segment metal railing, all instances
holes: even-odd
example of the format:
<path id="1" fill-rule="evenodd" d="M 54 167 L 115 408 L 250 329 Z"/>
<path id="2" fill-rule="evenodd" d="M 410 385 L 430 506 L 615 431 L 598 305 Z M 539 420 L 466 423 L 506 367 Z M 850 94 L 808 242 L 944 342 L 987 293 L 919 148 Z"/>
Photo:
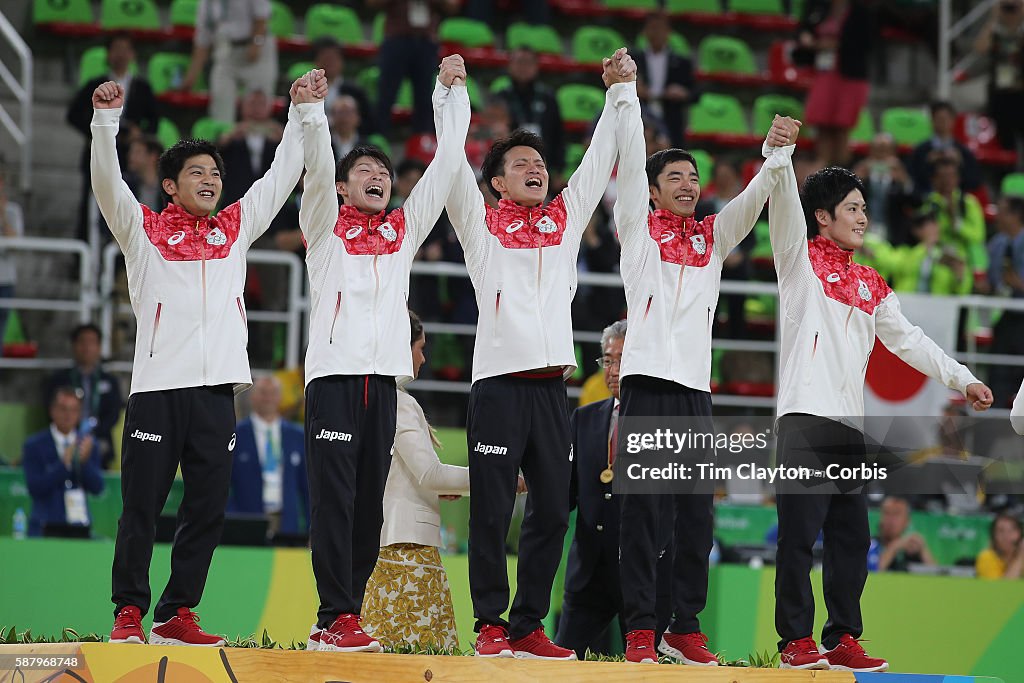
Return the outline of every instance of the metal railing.
<path id="1" fill-rule="evenodd" d="M 0 80 L 11 93 L 19 105 L 20 126 L 2 104 L 0 106 L 0 123 L 13 139 L 20 151 L 20 187 L 23 194 L 27 197 L 31 188 L 32 133 L 33 63 L 31 50 L 2 12 L 0 12 L 0 34 L 17 56 L 20 63 L 20 79 L 13 74 L 6 64 L 0 61 Z"/>
<path id="2" fill-rule="evenodd" d="M 952 54 L 954 42 L 986 17 L 998 0 L 982 0 L 976 4 L 962 17 L 953 23 L 953 0 L 939 0 L 938 45 L 937 70 L 938 77 L 937 94 L 939 99 L 946 100 L 950 99 L 952 85 L 957 74 L 967 71 L 980 58 L 972 49 L 956 65 L 952 64 Z"/>

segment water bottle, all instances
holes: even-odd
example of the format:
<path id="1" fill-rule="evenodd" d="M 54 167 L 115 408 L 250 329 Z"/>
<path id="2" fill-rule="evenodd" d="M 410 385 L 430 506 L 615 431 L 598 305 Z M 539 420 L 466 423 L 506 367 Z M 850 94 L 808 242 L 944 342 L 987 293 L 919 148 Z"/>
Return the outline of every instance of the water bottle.
<path id="1" fill-rule="evenodd" d="M 24 540 L 27 535 L 27 516 L 23 508 L 18 507 L 13 516 L 12 522 L 13 538 L 16 540 Z"/>

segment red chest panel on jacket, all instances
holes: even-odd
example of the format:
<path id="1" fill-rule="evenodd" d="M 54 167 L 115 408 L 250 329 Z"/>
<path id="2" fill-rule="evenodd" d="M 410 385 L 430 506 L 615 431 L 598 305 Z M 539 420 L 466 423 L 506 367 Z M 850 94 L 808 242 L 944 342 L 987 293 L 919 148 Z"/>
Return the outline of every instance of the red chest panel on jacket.
<path id="1" fill-rule="evenodd" d="M 188 213 L 176 205 L 170 204 L 159 214 L 142 204 L 143 226 L 148 238 L 166 261 L 191 261 L 223 259 L 228 256 L 239 235 L 241 218 L 240 204 L 236 202 L 222 210 L 213 218 L 197 217 Z"/>
<path id="2" fill-rule="evenodd" d="M 399 208 L 386 215 L 382 212 L 374 215 L 368 215 L 349 205 L 342 205 L 339 210 L 339 215 L 334 230 L 335 235 L 343 241 L 347 253 L 351 255 L 377 255 L 392 254 L 400 251 L 406 232 L 405 220 L 403 209 Z"/>
<path id="3" fill-rule="evenodd" d="M 699 223 L 692 218 L 683 218 L 663 209 L 650 213 L 648 222 L 650 237 L 659 244 L 660 257 L 662 261 L 679 265 L 702 267 L 710 262 L 714 240 L 714 228 L 715 215 L 708 216 Z"/>
<path id="4" fill-rule="evenodd" d="M 877 271 L 870 267 L 855 263 L 852 259 L 852 253 L 842 249 L 834 242 L 820 236 L 808 242 L 808 252 L 814 273 L 821 282 L 826 296 L 845 305 L 855 307 L 871 315 L 875 309 L 891 292 L 889 286 Z"/>
<path id="5" fill-rule="evenodd" d="M 498 210 L 488 206 L 486 210 L 486 222 L 488 229 L 498 240 L 502 247 L 510 249 L 525 249 L 560 245 L 566 226 L 566 213 L 563 198 L 559 196 L 545 207 L 527 208 L 505 199 L 500 200 Z"/>

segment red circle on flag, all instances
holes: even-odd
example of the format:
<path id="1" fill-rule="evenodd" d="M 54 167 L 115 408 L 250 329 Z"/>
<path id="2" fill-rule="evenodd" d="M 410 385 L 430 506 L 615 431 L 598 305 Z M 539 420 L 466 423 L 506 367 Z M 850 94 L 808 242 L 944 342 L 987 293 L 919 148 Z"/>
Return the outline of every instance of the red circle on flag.
<path id="1" fill-rule="evenodd" d="M 875 395 L 884 400 L 892 402 L 899 402 L 908 400 L 918 393 L 927 381 L 927 377 L 907 364 L 892 353 L 876 338 L 874 348 L 868 366 L 866 374 L 866 383 Z"/>

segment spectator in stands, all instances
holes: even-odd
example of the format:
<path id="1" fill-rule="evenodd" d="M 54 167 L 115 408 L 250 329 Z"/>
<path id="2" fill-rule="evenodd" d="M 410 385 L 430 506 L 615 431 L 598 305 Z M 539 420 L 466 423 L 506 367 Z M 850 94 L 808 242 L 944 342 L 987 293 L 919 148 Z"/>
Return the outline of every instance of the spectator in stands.
<path id="1" fill-rule="evenodd" d="M 132 73 L 136 60 L 136 54 L 132 37 L 127 33 L 115 33 L 107 40 L 107 54 L 108 72 L 89 81 L 80 88 L 70 102 L 66 115 L 66 122 L 81 133 L 87 142 L 82 151 L 80 161 L 83 183 L 79 215 L 78 238 L 89 241 L 89 224 L 100 219 L 94 204 L 91 200 L 90 177 L 90 123 L 93 115 L 92 94 L 101 83 L 112 80 L 124 87 L 126 97 L 119 140 L 120 142 L 137 131 L 147 134 L 156 134 L 160 113 L 159 105 L 149 83 L 143 76 Z M 118 153 L 125 167 L 123 144 L 119 144 Z M 103 240 L 108 239 L 105 230 L 100 232 Z"/>
<path id="2" fill-rule="evenodd" d="M 375 123 L 377 131 L 387 138 L 391 130 L 391 109 L 396 100 L 401 83 L 407 78 L 411 81 L 413 96 L 413 109 L 411 125 L 412 133 L 432 133 L 433 129 L 431 94 L 438 62 L 437 28 L 443 14 L 451 14 L 459 8 L 458 0 L 367 0 L 366 7 L 372 11 L 381 11 L 385 14 L 384 37 L 378 52 L 378 64 L 380 68 L 380 78 L 378 82 Z"/>
<path id="3" fill-rule="evenodd" d="M 335 98 L 330 108 L 332 145 L 336 161 L 343 159 L 354 147 L 363 144 L 363 139 L 360 133 L 361 117 L 357 100 L 350 95 L 341 95 Z"/>
<path id="4" fill-rule="evenodd" d="M 911 233 L 917 244 L 892 247 L 885 243 L 873 243 L 870 249 L 861 248 L 861 253 L 870 259 L 879 271 L 891 282 L 893 290 L 897 292 L 912 292 L 942 295 L 970 294 L 973 284 L 973 278 L 966 266 L 966 252 L 954 242 L 941 242 L 941 231 L 935 215 L 932 211 L 924 210 L 914 215 L 911 221 Z"/>
<path id="5" fill-rule="evenodd" d="M 636 61 L 638 68 L 637 90 L 646 114 L 652 114 L 662 120 L 666 126 L 672 146 L 684 148 L 688 106 L 694 100 L 695 88 L 693 62 L 686 56 L 674 53 L 670 48 L 668 42 L 671 31 L 667 14 L 661 10 L 647 15 L 642 34 L 647 43 L 645 49 L 636 51 Z"/>
<path id="6" fill-rule="evenodd" d="M 6 177 L 4 169 L 0 168 L 0 237 L 21 237 L 24 233 L 24 220 L 22 208 L 17 202 L 12 201 L 8 198 Z M 13 298 L 16 284 L 16 260 L 15 255 L 0 248 L 0 356 L 3 356 L 3 342 L 9 311 L 2 303 L 3 298 Z"/>
<path id="7" fill-rule="evenodd" d="M 538 56 L 532 49 L 521 47 L 511 51 L 509 57 L 508 74 L 511 84 L 495 94 L 508 106 L 512 128 L 523 128 L 541 136 L 548 151 L 550 168 L 560 173 L 565 169 L 565 142 L 562 118 L 554 92 L 548 85 L 538 79 L 539 69 Z"/>
<path id="8" fill-rule="evenodd" d="M 867 194 L 865 198 L 871 208 L 872 218 L 872 234 L 893 244 L 905 244 L 909 242 L 906 217 L 914 203 L 913 195 L 914 187 L 907 169 L 899 158 L 892 134 L 880 132 L 872 139 L 868 156 L 854 167 L 854 172 L 864 183 Z"/>
<path id="9" fill-rule="evenodd" d="M 935 213 L 941 232 L 941 243 L 943 247 L 954 246 L 963 252 L 973 282 L 987 284 L 984 278 L 988 265 L 988 259 L 985 249 L 986 228 L 984 211 L 978 199 L 960 190 L 960 170 L 956 160 L 944 157 L 935 160 L 932 181 L 933 191 L 925 197 L 924 207 Z"/>
<path id="10" fill-rule="evenodd" d="M 387 210 L 390 211 L 401 206 L 409 196 L 427 168 L 427 164 L 418 159 L 406 158 L 396 168 L 392 196 Z"/>
<path id="11" fill-rule="evenodd" d="M 873 17 L 866 0 L 808 0 L 800 24 L 798 38 L 799 48 L 794 54 L 794 62 L 815 67 L 816 75 L 806 102 L 805 123 L 817 128 L 817 154 L 822 165 L 845 165 L 849 159 L 849 132 L 856 124 L 861 110 L 866 104 L 869 90 L 868 75 L 868 59 L 875 36 Z"/>
<path id="12" fill-rule="evenodd" d="M 876 571 L 893 571 L 906 572 L 911 564 L 922 564 L 935 567 L 936 563 L 924 537 L 916 532 L 907 533 L 911 522 L 910 503 L 903 497 L 889 496 L 882 502 L 878 534 L 872 541 L 869 551 L 869 569 Z"/>
<path id="13" fill-rule="evenodd" d="M 151 207 L 155 211 L 162 211 L 167 203 L 167 198 L 161 187 L 161 180 L 158 165 L 159 158 L 164 149 L 157 138 L 150 136 L 144 136 L 133 139 L 129 144 L 127 165 L 129 173 L 126 177 L 126 181 L 139 202 Z"/>
<path id="14" fill-rule="evenodd" d="M 1019 518 L 1003 512 L 994 518 L 990 527 L 990 546 L 980 552 L 975 561 L 976 574 L 979 578 L 992 579 L 1004 578 L 1009 579 L 1019 579 L 1024 569 L 1024 528 Z"/>
<path id="15" fill-rule="evenodd" d="M 1016 299 L 1024 299 L 1024 197 L 1003 197 L 999 205 L 999 213 L 996 221 L 998 232 L 989 242 L 989 284 L 994 293 L 1007 294 Z M 1024 311 L 1005 310 L 994 327 L 992 353 L 1020 355 L 1024 353 Z M 1006 407 L 1024 378 L 1024 369 L 1019 366 L 994 366 L 991 371 L 991 386 L 998 406 Z"/>
<path id="16" fill-rule="evenodd" d="M 953 133 L 957 115 L 952 103 L 945 101 L 935 101 L 930 106 L 933 137 L 917 146 L 914 151 L 910 163 L 910 169 L 917 194 L 924 195 L 931 191 L 931 180 L 934 169 L 934 163 L 938 158 L 947 156 L 959 162 L 961 170 L 961 191 L 973 191 L 981 185 L 981 176 L 977 159 L 967 146 L 956 140 Z"/>
<path id="17" fill-rule="evenodd" d="M 281 396 L 281 385 L 275 377 L 269 376 L 254 381 L 251 393 L 252 413 L 237 425 L 230 490 L 227 512 L 255 515 L 265 514 L 269 520 L 268 533 L 273 536 L 279 533 L 293 535 L 307 532 L 309 524 L 309 497 L 305 458 L 304 435 L 302 426 L 282 419 L 278 408 Z"/>
<path id="18" fill-rule="evenodd" d="M 70 368 L 58 371 L 49 378 L 47 386 L 47 401 L 51 403 L 60 387 L 71 387 L 79 392 L 81 431 L 93 437 L 96 442 L 97 462 L 104 468 L 109 468 L 114 456 L 112 444 L 112 432 L 119 419 L 123 403 L 119 384 L 116 377 L 102 368 L 101 345 L 102 338 L 100 329 L 95 324 L 82 324 L 72 330 L 70 337 L 74 365 Z"/>
<path id="19" fill-rule="evenodd" d="M 549 23 L 549 3 L 544 0 L 523 0 L 513 5 L 515 9 L 520 11 L 524 20 L 528 23 L 536 25 L 541 25 Z M 465 4 L 464 15 L 493 26 L 495 4 L 494 0 L 468 0 Z"/>
<path id="20" fill-rule="evenodd" d="M 213 52 L 209 84 L 210 97 L 209 116 L 219 121 L 234 123 L 236 115 L 236 105 L 239 92 L 260 91 L 264 93 L 275 93 L 278 76 L 278 61 L 276 41 L 269 29 L 271 10 L 271 0 L 200 0 L 197 11 L 191 63 L 181 82 L 181 90 L 191 90 Z"/>
<path id="21" fill-rule="evenodd" d="M 272 100 L 264 91 L 252 90 L 245 95 L 241 102 L 241 119 L 231 131 L 222 136 L 218 144 L 225 165 L 222 206 L 227 206 L 240 199 L 256 180 L 260 179 L 269 169 L 283 134 L 283 126 L 272 117 Z"/>
<path id="22" fill-rule="evenodd" d="M 41 536 L 48 525 L 68 525 L 90 527 L 90 521 L 86 493 L 97 495 L 104 491 L 104 483 L 98 458 L 95 457 L 94 440 L 90 434 L 81 435 L 77 430 L 80 421 L 81 403 L 76 388 L 65 386 L 55 391 L 49 407 L 51 422 L 48 429 L 28 437 L 23 448 L 22 462 L 27 486 L 32 499 L 32 509 L 29 521 L 29 536 Z"/>
<path id="23" fill-rule="evenodd" d="M 324 69 L 330 89 L 325 100 L 327 111 L 332 111 L 334 101 L 339 97 L 345 95 L 351 96 L 357 102 L 360 120 L 359 127 L 360 134 L 365 137 L 373 133 L 373 113 L 366 91 L 354 81 L 346 79 L 344 75 L 345 60 L 342 45 L 331 37 L 322 37 L 313 42 L 312 59 L 318 69 Z"/>
<path id="24" fill-rule="evenodd" d="M 975 51 L 988 58 L 988 113 L 995 121 L 1000 142 L 1003 147 L 1020 153 L 1024 151 L 1024 121 L 1020 114 L 1024 107 L 1024 0 L 1001 0 L 994 4 L 991 17 L 979 34 L 975 44 Z"/>

